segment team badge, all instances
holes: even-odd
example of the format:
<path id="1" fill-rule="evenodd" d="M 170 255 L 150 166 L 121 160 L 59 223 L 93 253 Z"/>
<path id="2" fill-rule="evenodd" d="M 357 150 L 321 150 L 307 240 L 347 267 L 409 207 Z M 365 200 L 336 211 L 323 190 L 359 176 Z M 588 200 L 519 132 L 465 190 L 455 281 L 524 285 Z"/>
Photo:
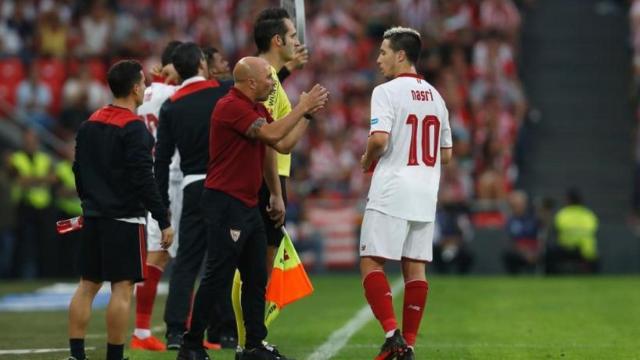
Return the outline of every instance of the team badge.
<path id="1" fill-rule="evenodd" d="M 230 235 L 233 241 L 236 242 L 237 242 L 240 236 L 241 232 L 241 230 L 230 229 Z"/>

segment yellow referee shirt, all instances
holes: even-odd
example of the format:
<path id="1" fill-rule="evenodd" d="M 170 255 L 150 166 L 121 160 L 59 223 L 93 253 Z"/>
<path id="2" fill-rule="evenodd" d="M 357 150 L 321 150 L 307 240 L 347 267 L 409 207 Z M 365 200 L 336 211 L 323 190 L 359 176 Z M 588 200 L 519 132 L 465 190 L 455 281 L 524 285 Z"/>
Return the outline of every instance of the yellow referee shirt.
<path id="1" fill-rule="evenodd" d="M 263 102 L 263 103 L 268 110 L 272 118 L 276 121 L 281 119 L 291 112 L 292 109 L 291 104 L 283 87 L 278 78 L 277 71 L 272 65 L 271 70 L 275 85 L 275 90 L 270 95 L 267 100 Z M 277 153 L 278 172 L 280 176 L 290 177 L 291 158 L 291 154 L 283 154 Z"/>

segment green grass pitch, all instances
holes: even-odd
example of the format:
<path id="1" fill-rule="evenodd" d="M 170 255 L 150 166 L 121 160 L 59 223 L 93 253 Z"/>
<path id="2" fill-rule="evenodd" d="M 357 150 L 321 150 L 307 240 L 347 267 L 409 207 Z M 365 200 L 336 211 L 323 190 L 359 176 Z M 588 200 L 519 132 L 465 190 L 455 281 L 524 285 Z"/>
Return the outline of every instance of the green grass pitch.
<path id="1" fill-rule="evenodd" d="M 418 339 L 416 353 L 418 359 L 640 359 L 640 277 L 584 277 L 554 278 L 458 277 L 432 276 L 430 280 L 430 290 L 426 312 Z M 342 327 L 365 303 L 359 278 L 355 275 L 327 275 L 312 277 L 316 290 L 314 295 L 286 308 L 272 327 L 268 340 L 278 345 L 282 352 L 299 360 L 304 360 L 336 330 Z M 52 312 L 0 313 L 0 349 L 67 348 L 67 315 L 65 311 Z M 351 338 L 333 359 L 373 359 L 383 339 L 378 322 L 370 321 Z M 105 359 L 104 311 L 96 311 L 91 319 L 87 344 L 97 349 L 87 353 L 92 360 Z M 154 353 L 126 350 L 130 360 L 175 360 L 175 353 Z M 1 283 L 0 294 L 32 290 L 44 284 L 40 283 Z M 67 352 L 25 355 L 0 355 L 0 359 L 66 359 Z M 156 303 L 153 326 L 161 326 L 164 300 L 162 296 Z M 233 351 L 210 351 L 211 359 L 233 359 Z M 397 309 L 403 299 L 400 294 L 393 299 Z M 392 282 L 398 275 L 391 275 Z"/>

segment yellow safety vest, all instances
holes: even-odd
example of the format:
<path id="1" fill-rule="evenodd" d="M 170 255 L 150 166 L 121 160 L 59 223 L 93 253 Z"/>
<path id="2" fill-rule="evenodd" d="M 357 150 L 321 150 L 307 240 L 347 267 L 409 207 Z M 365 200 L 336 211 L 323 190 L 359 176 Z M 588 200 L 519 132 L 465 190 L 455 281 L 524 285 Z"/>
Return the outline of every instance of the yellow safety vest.
<path id="1" fill-rule="evenodd" d="M 570 249 L 578 249 L 583 257 L 591 260 L 597 258 L 597 252 L 596 233 L 598 226 L 598 220 L 594 213 L 586 207 L 579 205 L 571 205 L 563 208 L 556 215 L 555 220 L 558 242 L 562 247 Z"/>
<path id="2" fill-rule="evenodd" d="M 283 118 L 292 111 L 292 107 L 287 95 L 282 85 L 279 80 L 276 69 L 271 65 L 271 71 L 274 82 L 274 90 L 263 104 L 267 109 L 274 120 L 277 121 Z M 291 168 L 291 154 L 283 154 L 277 153 L 277 162 L 279 175 L 282 176 L 289 177 Z"/>
<path id="3" fill-rule="evenodd" d="M 47 154 L 40 152 L 36 152 L 32 158 L 23 151 L 18 151 L 11 156 L 10 163 L 14 166 L 21 177 L 27 177 L 44 178 L 49 175 L 51 164 L 51 159 Z M 51 194 L 48 186 L 35 186 L 24 188 L 17 186 L 13 188 L 13 199 L 17 201 L 23 200 L 36 209 L 43 209 L 47 207 L 51 204 Z"/>
<path id="4" fill-rule="evenodd" d="M 75 178 L 71 162 L 64 160 L 56 164 L 56 175 L 64 187 L 69 190 L 76 191 Z M 56 205 L 67 214 L 77 216 L 82 214 L 81 200 L 79 198 L 76 192 L 75 196 L 62 197 L 58 196 L 56 200 Z"/>

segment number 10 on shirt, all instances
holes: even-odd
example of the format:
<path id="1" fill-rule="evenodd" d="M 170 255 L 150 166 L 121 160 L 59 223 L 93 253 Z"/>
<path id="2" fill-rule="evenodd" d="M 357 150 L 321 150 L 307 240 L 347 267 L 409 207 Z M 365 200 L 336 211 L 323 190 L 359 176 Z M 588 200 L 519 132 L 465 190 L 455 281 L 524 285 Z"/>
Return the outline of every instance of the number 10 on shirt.
<path id="1" fill-rule="evenodd" d="M 421 123 L 415 114 L 410 114 L 405 122 L 411 127 L 411 140 L 409 150 L 409 156 L 407 166 L 418 166 L 419 164 L 417 157 L 417 142 L 418 133 L 420 133 L 422 149 L 422 160 L 425 165 L 432 168 L 436 162 L 439 145 L 440 123 L 439 119 L 433 115 L 428 115 L 423 118 Z"/>

